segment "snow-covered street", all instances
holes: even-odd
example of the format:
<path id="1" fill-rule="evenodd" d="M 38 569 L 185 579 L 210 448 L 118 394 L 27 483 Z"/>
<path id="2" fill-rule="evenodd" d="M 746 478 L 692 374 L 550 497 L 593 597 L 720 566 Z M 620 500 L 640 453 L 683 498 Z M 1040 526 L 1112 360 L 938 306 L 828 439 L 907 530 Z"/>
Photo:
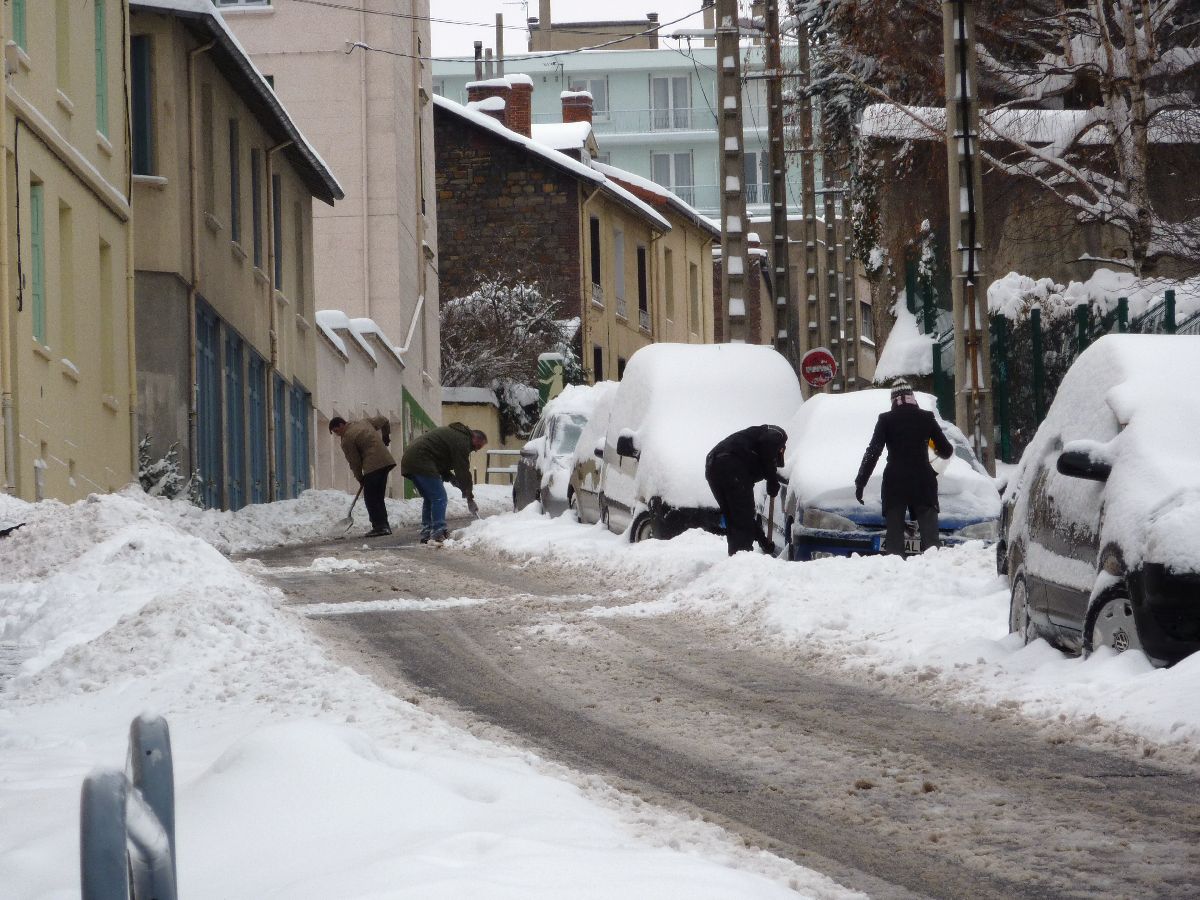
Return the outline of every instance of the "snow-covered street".
<path id="1" fill-rule="evenodd" d="M 81 780 L 94 766 L 122 766 L 130 718 L 146 710 L 165 715 L 175 749 L 180 883 L 185 894 L 203 897 L 702 897 L 847 896 L 851 893 L 813 872 L 735 841 L 716 827 L 668 813 L 522 751 L 473 736 L 338 663 L 265 576 L 253 554 L 279 545 L 331 540 L 351 498 L 338 492 L 307 492 L 301 499 L 221 513 L 126 492 L 67 505 L 0 500 L 0 524 L 27 523 L 0 543 L 0 642 L 16 666 L 0 675 L 0 869 L 5 896 L 39 898 L 78 895 L 78 797 Z M 479 489 L 485 520 L 471 524 L 441 552 L 491 559 L 516 574 L 542 566 L 577 574 L 579 596 L 598 581 L 625 586 L 630 603 L 588 611 L 589 616 L 680 616 L 734 628 L 750 642 L 768 641 L 795 648 L 808 669 L 1025 723 L 1054 742 L 1080 742 L 1194 772 L 1200 763 L 1200 659 L 1157 671 L 1136 654 L 1069 659 L 1040 641 L 1026 648 L 1007 635 L 1007 589 L 995 573 L 992 550 L 979 544 L 908 560 L 877 558 L 786 563 L 750 553 L 727 559 L 722 539 L 699 532 L 633 546 L 602 529 L 510 510 L 506 488 Z M 319 557 L 309 568 L 351 580 L 372 563 L 355 558 Z M 437 610 L 439 603 L 382 596 L 363 611 Z M 586 644 L 587 632 L 545 620 L 543 638 Z M 418 505 L 389 501 L 391 517 L 406 529 L 419 521 Z M 464 595 L 457 606 L 485 601 Z M 466 512 L 456 497 L 450 515 Z"/>

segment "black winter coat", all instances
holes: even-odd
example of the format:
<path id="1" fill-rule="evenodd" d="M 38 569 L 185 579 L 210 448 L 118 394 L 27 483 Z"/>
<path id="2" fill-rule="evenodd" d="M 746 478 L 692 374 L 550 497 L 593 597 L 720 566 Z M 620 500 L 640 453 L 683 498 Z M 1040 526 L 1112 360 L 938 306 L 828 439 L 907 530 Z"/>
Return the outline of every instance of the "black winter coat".
<path id="1" fill-rule="evenodd" d="M 717 457 L 729 457 L 747 473 L 753 483 L 765 479 L 770 492 L 778 492 L 778 467 L 782 462 L 782 451 L 786 444 L 787 436 L 783 429 L 774 425 L 751 426 L 721 440 L 710 452 L 706 460 L 706 470 L 711 469 Z"/>
<path id="2" fill-rule="evenodd" d="M 948 459 L 953 453 L 953 447 L 942 431 L 933 413 L 914 405 L 904 404 L 879 415 L 873 434 L 862 460 L 855 484 L 860 491 L 869 479 L 885 445 L 888 451 L 888 459 L 883 473 L 882 502 L 884 509 L 901 503 L 914 510 L 926 507 L 938 508 L 937 476 L 929 461 L 928 442 L 932 440 L 938 456 Z"/>

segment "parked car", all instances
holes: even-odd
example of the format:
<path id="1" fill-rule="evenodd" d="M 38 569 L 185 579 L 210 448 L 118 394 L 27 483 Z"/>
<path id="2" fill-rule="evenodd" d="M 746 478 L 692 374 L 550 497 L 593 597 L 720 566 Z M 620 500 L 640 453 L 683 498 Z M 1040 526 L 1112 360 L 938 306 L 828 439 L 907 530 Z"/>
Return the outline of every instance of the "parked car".
<path id="1" fill-rule="evenodd" d="M 572 470 L 568 492 L 568 505 L 575 513 L 579 521 L 586 524 L 594 524 L 601 520 L 601 512 L 599 498 L 605 432 L 618 385 L 615 381 L 603 381 L 592 386 L 594 404 L 591 415 L 578 440 L 571 466 Z"/>
<path id="2" fill-rule="evenodd" d="M 542 512 L 553 517 L 561 515 L 568 510 L 571 473 L 577 444 L 594 406 L 600 386 L 570 385 L 547 404 L 528 441 L 520 451 L 513 484 L 514 509 L 519 510 L 535 502 L 540 504 Z"/>
<path id="3" fill-rule="evenodd" d="M 1091 345 L 1069 369 L 1041 426 L 1026 449 L 1005 493 L 997 567 L 1010 583 L 1010 629 L 1028 642 L 1040 636 L 1066 652 L 1086 654 L 1099 645 L 1121 651 L 1140 647 L 1155 665 L 1169 665 L 1200 649 L 1200 397 L 1200 337 L 1176 335 L 1108 335 Z"/>
<path id="4" fill-rule="evenodd" d="M 720 533 L 720 513 L 704 476 L 705 456 L 723 437 L 751 425 L 782 423 L 792 416 L 802 400 L 798 380 L 788 362 L 771 347 L 740 344 L 701 345 L 660 343 L 643 347 L 632 355 L 613 399 L 602 446 L 592 449 L 602 457 L 595 499 L 600 518 L 613 533 L 629 531 L 631 542 L 653 537 L 666 540 L 696 526 Z M 585 484 L 578 465 L 573 480 L 583 512 Z"/>
<path id="5" fill-rule="evenodd" d="M 882 475 L 888 454 L 884 452 L 864 490 L 864 504 L 855 499 L 855 477 L 879 415 L 890 408 L 889 390 L 873 389 L 843 394 L 817 394 L 807 401 L 786 426 L 789 437 L 783 472 L 786 481 L 775 504 L 772 539 L 788 559 L 801 561 L 824 557 L 882 553 L 885 525 L 880 496 Z M 962 432 L 937 414 L 935 397 L 919 391 L 916 395 L 920 407 L 933 411 L 956 453 L 948 461 L 937 460 L 931 450 L 931 462 L 943 470 L 938 474 L 939 530 L 943 546 L 977 539 L 996 540 L 1001 503 L 995 483 L 975 456 Z M 907 554 L 920 552 L 920 542 L 914 523 L 909 522 L 905 540 Z M 760 487 L 759 514 L 765 529 L 770 508 Z"/>

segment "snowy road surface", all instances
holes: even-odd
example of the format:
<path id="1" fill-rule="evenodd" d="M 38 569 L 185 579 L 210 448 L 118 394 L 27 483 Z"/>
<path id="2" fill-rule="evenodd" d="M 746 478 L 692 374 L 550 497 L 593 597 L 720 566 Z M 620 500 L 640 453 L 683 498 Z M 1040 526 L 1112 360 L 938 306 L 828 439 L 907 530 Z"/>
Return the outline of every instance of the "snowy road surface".
<path id="1" fill-rule="evenodd" d="M 676 609 L 621 615 L 647 599 L 601 568 L 526 563 L 454 542 L 439 550 L 409 545 L 399 533 L 389 545 L 328 545 L 257 554 L 265 574 L 285 591 L 293 608 L 339 648 L 340 657 L 403 696 L 421 691 L 424 705 L 493 737 L 512 736 L 542 753 L 650 800 L 710 819 L 757 845 L 877 897 L 1179 897 L 1200 895 L 1200 780 L 1192 768 L 1142 760 L 1121 742 L 1112 750 L 1023 722 L 1001 706 L 989 712 L 940 703 L 936 692 L 836 674 L 800 646 L 762 639 L 719 618 L 687 615 Z M 356 572 L 323 571 L 311 561 L 335 554 L 344 562 L 357 557 L 372 563 Z"/>

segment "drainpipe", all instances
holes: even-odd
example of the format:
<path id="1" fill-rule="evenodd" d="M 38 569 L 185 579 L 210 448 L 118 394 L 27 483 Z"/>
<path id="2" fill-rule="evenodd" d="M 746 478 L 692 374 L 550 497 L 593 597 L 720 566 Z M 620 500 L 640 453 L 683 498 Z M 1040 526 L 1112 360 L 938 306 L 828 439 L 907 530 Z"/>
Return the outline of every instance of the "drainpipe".
<path id="1" fill-rule="evenodd" d="M 198 57 L 216 45 L 213 40 L 189 52 L 187 78 L 188 104 L 190 262 L 191 274 L 188 291 L 188 353 L 189 375 L 188 419 L 189 476 L 198 470 L 198 374 L 196 313 L 197 299 L 201 285 L 200 260 L 200 217 L 198 160 L 199 154 L 199 134 L 195 71 Z"/>
<path id="2" fill-rule="evenodd" d="M 274 374 L 279 370 L 278 307 L 275 298 L 276 289 L 275 270 L 275 242 L 273 157 L 275 153 L 292 145 L 293 141 L 286 140 L 269 148 L 265 155 L 265 178 L 267 193 L 267 211 L 266 222 L 268 297 L 270 317 L 270 366 L 267 395 L 268 454 L 268 477 L 271 490 L 270 500 L 276 500 L 277 473 L 276 464 L 276 443 Z"/>
<path id="3" fill-rule="evenodd" d="M 125 108 L 125 160 L 127 171 L 127 201 L 130 205 L 131 214 L 126 236 L 126 256 L 127 358 L 127 369 L 130 378 L 129 393 L 129 409 L 131 444 L 131 463 L 132 481 L 138 481 L 139 442 L 136 338 L 135 218 L 132 214 L 133 191 L 132 156 L 132 128 L 131 79 L 126 75 L 123 93 Z M 130 42 L 126 33 L 123 43 L 123 70 L 126 74 L 132 71 L 129 58 Z"/>
<path id="4" fill-rule="evenodd" d="M 585 369 L 590 365 L 589 352 L 591 332 L 591 295 L 592 289 L 591 274 L 589 205 L 599 193 L 599 186 L 592 186 L 589 193 L 583 197 L 580 206 L 580 255 L 581 265 L 580 272 L 582 284 L 580 314 L 580 338 L 581 354 L 580 365 Z M 581 184 L 579 188 L 581 194 L 589 189 L 586 185 Z M 603 282 L 603 263 L 600 276 Z"/>
<path id="5" fill-rule="evenodd" d="M 17 492 L 15 476 L 16 460 L 15 447 L 12 360 L 15 342 L 9 328 L 11 321 L 11 303 L 9 273 L 9 215 L 8 180 L 6 170 L 0 178 L 0 426 L 3 430 L 3 489 L 5 493 L 15 496 Z M 0 124 L 0 160 L 7 160 L 7 115 Z M 0 15 L 0 47 L 5 45 L 3 30 L 6 17 Z M 9 76 L 5 70 L 2 85 L 6 91 Z"/>
<path id="6" fill-rule="evenodd" d="M 373 318 L 370 284 L 371 271 L 370 260 L 369 196 L 369 175 L 368 126 L 367 52 L 359 55 L 360 130 L 361 164 L 360 184 L 362 209 L 361 222 L 363 297 L 363 310 L 366 317 Z M 365 6 L 360 13 L 360 41 L 365 45 L 367 41 L 367 10 Z"/>

